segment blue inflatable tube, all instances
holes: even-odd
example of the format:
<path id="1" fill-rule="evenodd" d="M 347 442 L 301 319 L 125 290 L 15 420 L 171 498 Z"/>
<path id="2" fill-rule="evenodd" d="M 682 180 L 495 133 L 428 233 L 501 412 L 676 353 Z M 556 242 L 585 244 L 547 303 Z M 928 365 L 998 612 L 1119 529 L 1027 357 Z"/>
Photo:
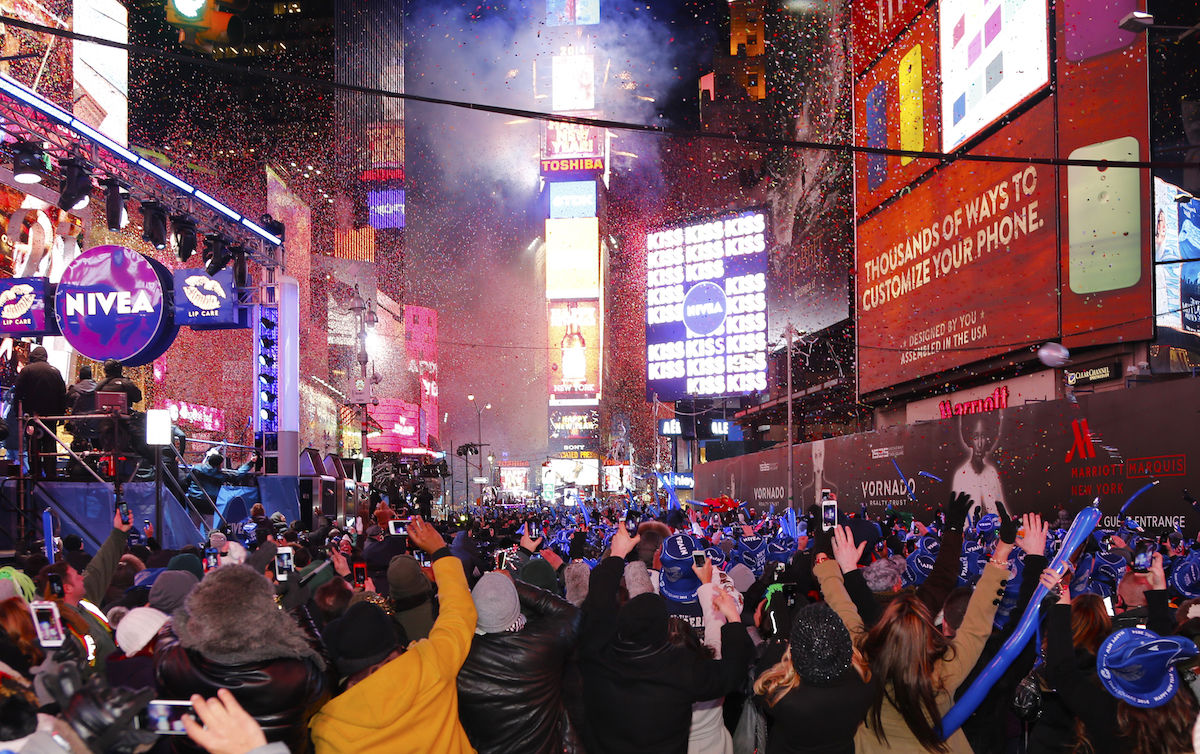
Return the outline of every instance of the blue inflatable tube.
<path id="1" fill-rule="evenodd" d="M 977 709 L 995 683 L 1026 646 L 1040 619 L 1041 605 L 1049 590 L 1040 583 L 1036 588 L 1031 599 L 1016 628 L 995 656 L 978 676 L 968 689 L 942 719 L 941 736 L 944 741 Z M 1093 504 L 1080 512 L 1075 518 L 1050 566 L 1061 574 L 1069 557 L 1091 534 L 1101 517 L 1101 511 Z M 1041 577 L 1029 573 L 1028 578 Z"/>

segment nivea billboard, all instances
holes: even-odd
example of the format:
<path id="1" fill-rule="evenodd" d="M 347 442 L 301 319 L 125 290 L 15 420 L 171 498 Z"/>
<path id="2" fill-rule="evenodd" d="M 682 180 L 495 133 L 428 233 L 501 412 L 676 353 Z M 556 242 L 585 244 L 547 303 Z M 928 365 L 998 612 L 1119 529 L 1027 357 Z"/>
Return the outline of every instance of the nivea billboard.
<path id="1" fill-rule="evenodd" d="M 224 269 L 212 277 L 202 269 L 185 269 L 174 271 L 174 319 L 176 325 L 187 325 L 198 328 L 237 326 L 239 321 L 232 269 Z"/>
<path id="2" fill-rule="evenodd" d="M 84 356 L 99 361 L 114 359 L 128 366 L 139 366 L 150 362 L 162 354 L 174 339 L 178 330 L 171 317 L 172 274 L 165 266 L 126 247 L 107 245 L 88 249 L 71 262 L 64 271 L 55 294 L 55 313 L 63 335 L 71 345 Z"/>

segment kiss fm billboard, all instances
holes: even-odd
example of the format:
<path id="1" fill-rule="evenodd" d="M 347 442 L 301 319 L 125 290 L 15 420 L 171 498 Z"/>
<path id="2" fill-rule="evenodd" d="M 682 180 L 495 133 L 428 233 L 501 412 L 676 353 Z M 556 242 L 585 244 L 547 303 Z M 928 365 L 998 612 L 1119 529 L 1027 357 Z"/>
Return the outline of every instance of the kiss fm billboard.
<path id="1" fill-rule="evenodd" d="M 647 400 L 671 401 L 690 396 L 707 397 L 746 394 L 767 389 L 767 289 L 767 215 L 757 209 L 719 215 L 692 223 L 667 227 L 647 235 L 647 298 L 646 317 L 647 371 Z"/>

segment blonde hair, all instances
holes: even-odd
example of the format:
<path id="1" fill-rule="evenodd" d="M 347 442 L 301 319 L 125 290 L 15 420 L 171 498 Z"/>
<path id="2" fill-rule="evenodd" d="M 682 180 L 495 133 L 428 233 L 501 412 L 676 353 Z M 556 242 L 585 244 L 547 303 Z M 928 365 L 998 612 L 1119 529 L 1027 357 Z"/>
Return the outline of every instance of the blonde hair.
<path id="1" fill-rule="evenodd" d="M 753 687 L 755 694 L 766 699 L 768 706 L 773 706 L 790 691 L 802 683 L 802 678 L 796 673 L 789 646 L 778 663 L 762 673 L 755 681 Z M 852 655 L 852 666 L 864 682 L 869 682 L 871 675 L 869 665 L 856 646 Z"/>

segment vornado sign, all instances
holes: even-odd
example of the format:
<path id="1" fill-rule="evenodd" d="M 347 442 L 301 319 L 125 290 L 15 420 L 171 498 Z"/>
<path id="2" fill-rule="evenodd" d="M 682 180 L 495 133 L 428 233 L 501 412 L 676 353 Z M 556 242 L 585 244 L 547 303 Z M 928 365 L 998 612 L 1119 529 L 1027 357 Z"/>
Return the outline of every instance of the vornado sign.
<path id="1" fill-rule="evenodd" d="M 166 292 L 172 290 L 172 275 L 163 265 L 132 250 L 121 246 L 99 246 L 85 251 L 67 266 L 55 292 L 55 313 L 63 335 L 71 345 L 83 355 L 98 361 L 114 359 L 130 366 L 146 364 L 161 355 L 175 338 L 177 330 L 168 311 L 169 297 Z"/>

